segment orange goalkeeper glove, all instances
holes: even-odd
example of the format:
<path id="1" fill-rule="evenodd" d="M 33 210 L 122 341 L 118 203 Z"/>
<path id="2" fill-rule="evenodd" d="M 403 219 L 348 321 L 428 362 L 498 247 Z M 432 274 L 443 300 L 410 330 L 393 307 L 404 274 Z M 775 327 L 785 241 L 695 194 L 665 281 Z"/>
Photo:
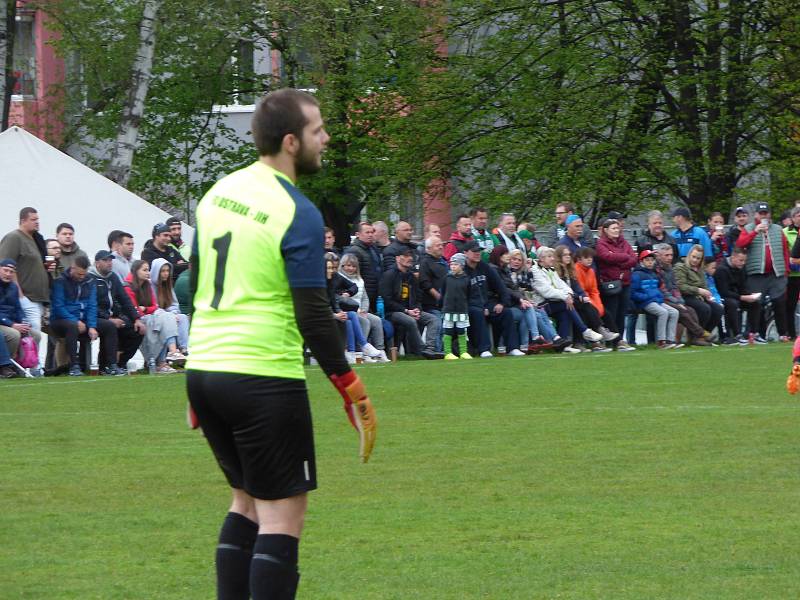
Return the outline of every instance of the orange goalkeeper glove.
<path id="1" fill-rule="evenodd" d="M 359 456 L 362 462 L 366 463 L 370 456 L 375 442 L 377 431 L 377 420 L 373 406 L 367 395 L 363 384 L 357 374 L 352 370 L 342 375 L 331 375 L 330 379 L 344 399 L 344 409 L 350 421 L 359 434 L 360 442 Z"/>
<path id="2" fill-rule="evenodd" d="M 786 383 L 786 387 L 787 391 L 791 394 L 796 394 L 800 388 L 800 364 L 794 364 L 791 372 L 787 379 Z"/>

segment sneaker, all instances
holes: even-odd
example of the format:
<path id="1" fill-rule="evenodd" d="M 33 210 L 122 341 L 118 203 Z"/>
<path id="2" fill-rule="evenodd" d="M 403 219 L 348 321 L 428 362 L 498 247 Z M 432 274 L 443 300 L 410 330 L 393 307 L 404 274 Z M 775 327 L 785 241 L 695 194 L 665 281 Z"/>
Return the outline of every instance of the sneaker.
<path id="1" fill-rule="evenodd" d="M 112 366 L 105 367 L 100 370 L 99 374 L 103 376 L 118 376 L 126 374 L 122 372 L 116 365 L 110 365 Z"/>
<path id="2" fill-rule="evenodd" d="M 437 352 L 429 350 L 424 350 L 420 353 L 423 358 L 430 360 L 436 360 L 444 358 L 444 353 Z"/>
<path id="3" fill-rule="evenodd" d="M 184 366 L 186 362 L 186 358 L 183 354 L 178 351 L 169 353 L 166 357 L 166 360 L 169 365 L 173 367 L 180 367 Z"/>
<path id="4" fill-rule="evenodd" d="M 635 347 L 631 346 L 622 340 L 621 343 L 620 341 L 615 349 L 619 352 L 626 352 L 635 351 L 636 349 Z"/>
<path id="5" fill-rule="evenodd" d="M 372 364 L 378 362 L 376 358 L 371 357 L 367 355 L 363 355 L 362 358 L 362 362 L 365 364 Z"/>
<path id="6" fill-rule="evenodd" d="M 444 356 L 444 360 L 458 360 L 458 358 L 455 354 L 449 353 L 448 353 Z"/>
<path id="7" fill-rule="evenodd" d="M 376 362 L 382 363 L 386 363 L 391 362 L 387 355 L 386 356 L 385 350 L 380 350 L 380 355 L 376 358 Z"/>
<path id="8" fill-rule="evenodd" d="M 379 357 L 381 352 L 371 344 L 368 343 L 363 345 L 362 351 L 365 357 L 375 358 Z"/>
<path id="9" fill-rule="evenodd" d="M 16 377 L 16 372 L 14 368 L 10 365 L 3 365 L 0 369 L 0 379 L 8 379 Z"/>
<path id="10" fill-rule="evenodd" d="M 515 348 L 506 354 L 508 355 L 507 356 L 524 356 L 527 354 L 519 349 Z"/>
<path id="11" fill-rule="evenodd" d="M 465 352 L 461 354 L 459 358 L 462 359 L 470 359 L 474 358 L 467 352 Z"/>
<path id="12" fill-rule="evenodd" d="M 493 354 L 489 351 L 485 351 L 480 353 L 480 358 L 492 358 L 493 356 Z"/>
<path id="13" fill-rule="evenodd" d="M 736 339 L 737 343 L 742 346 L 746 346 L 750 344 L 750 342 L 749 338 L 742 335 L 738 335 Z"/>
<path id="14" fill-rule="evenodd" d="M 673 344 L 673 349 L 679 349 L 684 347 L 685 345 L 685 344 L 678 342 L 674 342 L 670 341 L 669 343 Z"/>
<path id="15" fill-rule="evenodd" d="M 612 332 L 605 327 L 601 327 L 598 331 L 601 335 L 604 341 L 613 341 L 619 337 L 619 333 Z"/>
<path id="16" fill-rule="evenodd" d="M 584 339 L 590 342 L 597 342 L 602 340 L 603 336 L 591 329 L 586 329 L 582 334 Z"/>
<path id="17" fill-rule="evenodd" d="M 727 337 L 722 341 L 722 345 L 728 346 L 737 345 L 741 342 L 735 338 L 731 337 Z"/>
<path id="18" fill-rule="evenodd" d="M 79 365 L 72 365 L 69 370 L 68 374 L 70 375 L 68 376 L 83 376 L 84 374 L 81 370 Z"/>
<path id="19" fill-rule="evenodd" d="M 669 350 L 675 348 L 675 345 L 665 340 L 661 340 L 657 342 L 657 348 L 661 350 Z"/>
<path id="20" fill-rule="evenodd" d="M 581 353 L 580 349 L 573 347 L 570 343 L 570 345 L 565 346 L 562 351 L 569 354 L 574 354 Z"/>
<path id="21" fill-rule="evenodd" d="M 757 336 L 753 337 L 753 342 L 758 345 L 764 345 L 768 344 L 768 341 L 760 335 L 755 335 Z"/>
<path id="22" fill-rule="evenodd" d="M 607 347 L 602 343 L 598 342 L 591 345 L 591 352 L 595 352 L 604 353 L 612 352 L 612 349 Z"/>
<path id="23" fill-rule="evenodd" d="M 171 367 L 167 364 L 165 364 L 156 368 L 156 373 L 159 374 L 173 374 L 178 372 L 177 370 Z"/>
<path id="24" fill-rule="evenodd" d="M 356 364 L 356 359 L 355 352 L 345 351 L 345 357 L 348 363 L 348 364 L 352 365 Z"/>
<path id="25" fill-rule="evenodd" d="M 571 341 L 569 339 L 558 337 L 553 339 L 552 347 L 558 352 L 563 351 L 564 348 L 571 345 Z"/>

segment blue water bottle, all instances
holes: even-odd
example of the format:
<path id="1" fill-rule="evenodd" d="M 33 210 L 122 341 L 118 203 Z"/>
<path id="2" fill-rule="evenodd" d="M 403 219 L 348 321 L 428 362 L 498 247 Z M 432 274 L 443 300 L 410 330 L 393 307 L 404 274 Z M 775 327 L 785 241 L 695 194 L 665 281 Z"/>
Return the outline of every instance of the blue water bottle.
<path id="1" fill-rule="evenodd" d="M 377 299 L 376 306 L 377 313 L 378 315 L 381 319 L 385 318 L 384 306 L 384 302 L 382 297 L 380 295 Z"/>

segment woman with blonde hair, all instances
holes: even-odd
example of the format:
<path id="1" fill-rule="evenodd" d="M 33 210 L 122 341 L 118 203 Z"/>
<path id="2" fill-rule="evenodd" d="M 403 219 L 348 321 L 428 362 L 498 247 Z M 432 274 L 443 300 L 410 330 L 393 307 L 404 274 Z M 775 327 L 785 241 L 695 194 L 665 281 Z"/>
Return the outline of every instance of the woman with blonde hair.
<path id="1" fill-rule="evenodd" d="M 700 325 L 708 332 L 719 326 L 725 309 L 713 300 L 713 294 L 708 288 L 703 266 L 705 255 L 704 247 L 696 243 L 690 249 L 682 262 L 676 264 L 673 270 L 676 284 L 687 306 L 693 308 L 697 315 Z"/>
<path id="2" fill-rule="evenodd" d="M 380 362 L 390 362 L 385 352 L 385 339 L 382 319 L 378 316 L 369 312 L 370 306 L 368 297 L 366 293 L 364 281 L 360 273 L 360 267 L 358 257 L 353 254 L 345 254 L 340 259 L 338 272 L 344 278 L 357 286 L 357 292 L 352 296 L 352 300 L 358 303 L 357 315 L 364 335 L 367 339 L 381 354 L 374 359 Z"/>

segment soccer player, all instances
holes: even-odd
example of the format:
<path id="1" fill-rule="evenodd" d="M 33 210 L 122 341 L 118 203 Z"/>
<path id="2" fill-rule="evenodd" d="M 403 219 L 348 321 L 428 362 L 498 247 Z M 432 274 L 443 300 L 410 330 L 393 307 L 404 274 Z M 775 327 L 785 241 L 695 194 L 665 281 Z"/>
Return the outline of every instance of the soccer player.
<path id="1" fill-rule="evenodd" d="M 298 546 L 307 505 L 307 492 L 317 487 L 311 417 L 302 362 L 302 338 L 345 400 L 345 411 L 361 438 L 360 457 L 366 463 L 375 440 L 376 416 L 362 383 L 346 362 L 326 294 L 323 223 L 320 213 L 294 184 L 299 174 L 311 174 L 321 169 L 321 155 L 328 141 L 317 99 L 304 92 L 286 88 L 266 95 L 255 110 L 251 126 L 260 160 L 219 180 L 198 204 L 192 258 L 194 304 L 187 383 L 190 404 L 234 495 L 221 529 L 216 554 L 218 600 L 294 599 L 299 577 L 297 569 Z"/>

